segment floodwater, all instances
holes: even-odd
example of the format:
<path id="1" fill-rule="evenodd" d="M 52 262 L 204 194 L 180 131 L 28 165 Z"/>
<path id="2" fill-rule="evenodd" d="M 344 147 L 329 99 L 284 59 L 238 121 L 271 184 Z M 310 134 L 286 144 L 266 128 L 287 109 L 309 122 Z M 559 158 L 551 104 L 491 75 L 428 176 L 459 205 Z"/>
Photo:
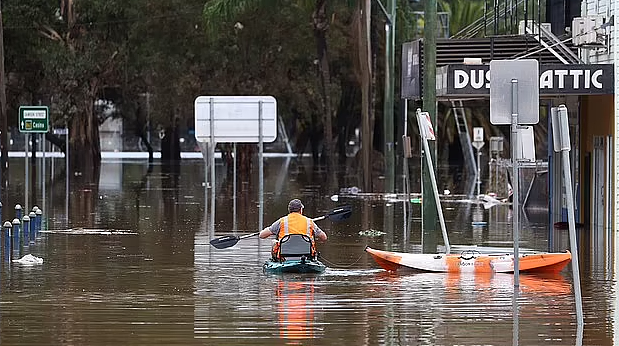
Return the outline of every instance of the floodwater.
<path id="1" fill-rule="evenodd" d="M 0 270 L 0 345 L 443 345 L 614 345 L 618 332 L 616 260 L 610 252 L 581 255 L 581 281 L 585 322 L 583 330 L 577 329 L 571 267 L 554 276 L 521 275 L 519 291 L 513 292 L 513 275 L 454 275 L 438 273 L 386 273 L 364 251 L 365 246 L 400 251 L 419 251 L 421 242 L 421 205 L 412 203 L 405 213 L 402 202 L 363 195 L 340 195 L 336 203 L 331 198 L 341 187 L 326 187 L 324 173 L 294 159 L 268 158 L 264 167 L 264 226 L 283 214 L 289 198 L 302 197 L 308 216 L 321 216 L 340 204 L 353 205 L 353 216 L 342 222 L 321 221 L 319 225 L 330 235 L 327 243 L 318 245 L 323 261 L 330 267 L 321 275 L 265 275 L 260 266 L 269 256 L 271 241 L 248 237 L 229 249 L 216 249 L 207 244 L 213 237 L 231 234 L 248 234 L 258 231 L 259 218 L 258 175 L 240 178 L 235 195 L 232 178 L 218 162 L 214 218 L 206 212 L 205 201 L 211 203 L 210 189 L 205 189 L 203 160 L 183 160 L 179 175 L 173 177 L 156 164 L 148 174 L 146 161 L 104 161 L 99 184 L 65 184 L 63 174 L 48 168 L 45 201 L 38 186 L 36 204 L 44 210 L 44 229 L 34 243 L 21 249 L 20 256 L 30 253 L 45 260 L 42 265 L 26 266 L 3 261 Z M 512 238 L 509 207 L 501 205 L 486 210 L 454 192 L 442 202 L 451 244 L 466 245 L 508 246 Z M 550 231 L 540 215 L 525 215 L 521 235 L 521 248 L 560 251 L 569 248 L 567 231 Z M 7 196 L 3 198 L 2 220 L 14 218 L 13 205 L 24 202 L 23 158 L 13 163 Z M 343 175 L 341 185 L 352 186 L 356 177 Z"/>

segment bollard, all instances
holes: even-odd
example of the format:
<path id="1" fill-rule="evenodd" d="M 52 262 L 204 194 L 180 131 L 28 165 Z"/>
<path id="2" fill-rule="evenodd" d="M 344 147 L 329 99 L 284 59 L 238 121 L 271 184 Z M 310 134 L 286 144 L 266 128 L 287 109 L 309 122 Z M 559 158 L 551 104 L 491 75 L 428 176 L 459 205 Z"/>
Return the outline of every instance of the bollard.
<path id="1" fill-rule="evenodd" d="M 21 245 L 20 238 L 21 240 L 20 233 L 20 227 L 21 223 L 19 219 L 15 218 L 12 222 L 12 253 L 18 257 L 20 251 Z"/>
<path id="2" fill-rule="evenodd" d="M 30 227 L 29 231 L 30 235 L 29 237 L 30 241 L 30 244 L 34 244 L 36 237 L 36 213 L 32 211 L 32 212 L 29 213 L 29 217 L 31 221 L 30 223 Z"/>
<path id="3" fill-rule="evenodd" d="M 17 219 L 21 219 L 22 217 L 22 206 L 20 204 L 16 204 L 15 207 L 15 216 Z"/>
<path id="4" fill-rule="evenodd" d="M 4 228 L 4 257 L 7 262 L 10 262 L 11 258 L 11 247 L 12 249 L 11 240 L 11 231 L 12 225 L 10 221 L 6 221 L 3 226 Z"/>
<path id="5" fill-rule="evenodd" d="M 27 215 L 25 215 L 22 220 L 23 224 L 23 236 L 25 246 L 30 244 L 29 237 L 30 239 L 30 217 Z"/>
<path id="6" fill-rule="evenodd" d="M 38 236 L 39 233 L 42 229 L 42 210 L 38 208 L 37 209 L 35 213 L 36 215 L 36 229 L 35 236 Z"/>

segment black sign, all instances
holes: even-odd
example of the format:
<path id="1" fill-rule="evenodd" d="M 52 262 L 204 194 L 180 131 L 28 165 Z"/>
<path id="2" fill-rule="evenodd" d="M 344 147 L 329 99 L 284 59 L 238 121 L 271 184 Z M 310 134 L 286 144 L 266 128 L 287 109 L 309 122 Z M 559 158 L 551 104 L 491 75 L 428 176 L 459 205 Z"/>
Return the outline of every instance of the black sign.
<path id="1" fill-rule="evenodd" d="M 540 95 L 567 95 L 614 94 L 614 64 L 592 64 L 552 65 L 540 65 Z M 489 95 L 490 75 L 489 65 L 448 65 L 437 69 L 437 96 L 460 96 Z"/>
<path id="2" fill-rule="evenodd" d="M 419 51 L 420 45 L 420 39 L 412 42 L 407 42 L 402 45 L 402 62 L 401 98 L 406 99 L 416 99 L 420 98 L 421 74 L 421 67 L 420 60 L 421 56 Z"/>

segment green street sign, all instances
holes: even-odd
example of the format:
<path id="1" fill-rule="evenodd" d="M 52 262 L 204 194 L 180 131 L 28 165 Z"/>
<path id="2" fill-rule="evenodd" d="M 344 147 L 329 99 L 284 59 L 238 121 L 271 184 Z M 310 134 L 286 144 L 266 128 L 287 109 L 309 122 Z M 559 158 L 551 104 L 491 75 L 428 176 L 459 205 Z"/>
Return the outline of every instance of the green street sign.
<path id="1" fill-rule="evenodd" d="M 19 131 L 23 133 L 47 133 L 49 129 L 49 116 L 49 111 L 47 106 L 20 106 L 19 111 Z"/>

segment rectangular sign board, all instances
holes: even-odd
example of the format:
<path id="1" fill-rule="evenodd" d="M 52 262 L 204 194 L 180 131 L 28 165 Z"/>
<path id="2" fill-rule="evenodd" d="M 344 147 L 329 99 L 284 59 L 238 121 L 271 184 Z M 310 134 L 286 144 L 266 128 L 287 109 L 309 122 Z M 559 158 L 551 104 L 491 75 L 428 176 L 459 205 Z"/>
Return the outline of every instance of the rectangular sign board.
<path id="1" fill-rule="evenodd" d="M 517 124 L 537 124 L 539 121 L 539 64 L 537 60 L 531 59 L 524 59 L 520 60 L 491 60 L 490 65 L 490 120 L 493 125 L 509 125 L 512 121 L 512 115 L 514 108 L 517 115 Z M 516 103 L 516 107 L 512 107 L 512 100 Z M 516 88 L 514 96 L 514 87 Z"/>
<path id="2" fill-rule="evenodd" d="M 200 96 L 195 99 L 195 137 L 198 142 L 209 142 L 211 138 L 211 120 L 213 124 L 214 141 L 220 143 L 228 142 L 233 143 L 259 143 L 259 121 L 262 120 L 262 142 L 273 142 L 277 136 L 277 106 L 276 99 L 271 96 Z"/>
<path id="3" fill-rule="evenodd" d="M 49 111 L 47 106 L 20 106 L 19 111 L 19 131 L 23 133 L 47 133 L 49 130 Z"/>

